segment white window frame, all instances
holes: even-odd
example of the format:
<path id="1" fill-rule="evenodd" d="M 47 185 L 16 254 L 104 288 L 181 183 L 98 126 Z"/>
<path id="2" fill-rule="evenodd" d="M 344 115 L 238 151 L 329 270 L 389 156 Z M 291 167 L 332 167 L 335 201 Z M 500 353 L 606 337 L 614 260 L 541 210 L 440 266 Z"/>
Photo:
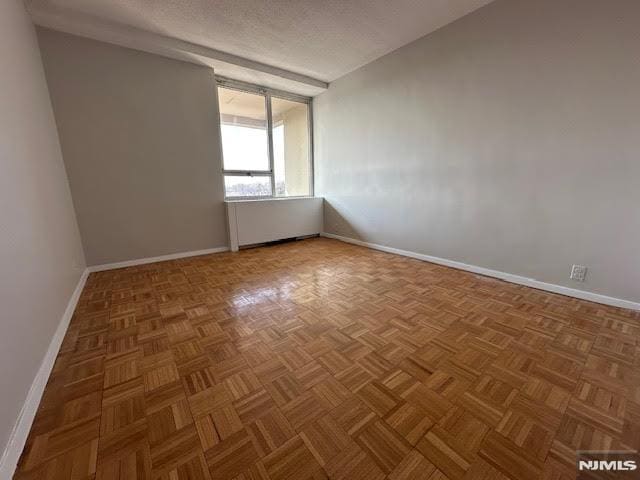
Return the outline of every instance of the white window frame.
<path id="1" fill-rule="evenodd" d="M 274 165 L 273 138 L 273 125 L 271 101 L 272 97 L 306 104 L 308 116 L 307 122 L 309 141 L 309 194 L 303 197 L 314 197 L 313 131 L 312 98 L 231 79 L 225 77 L 215 76 L 216 86 L 220 87 L 263 96 L 265 100 L 265 109 L 267 120 L 267 134 L 269 165 L 269 170 L 225 170 L 224 165 L 221 128 L 222 122 L 219 100 L 216 87 L 216 96 L 220 117 L 220 145 L 222 161 L 222 178 L 225 200 L 253 200 L 279 198 L 294 198 L 294 196 L 276 196 Z M 270 177 L 272 195 L 248 196 L 227 196 L 225 182 L 225 176 L 265 176 Z"/>

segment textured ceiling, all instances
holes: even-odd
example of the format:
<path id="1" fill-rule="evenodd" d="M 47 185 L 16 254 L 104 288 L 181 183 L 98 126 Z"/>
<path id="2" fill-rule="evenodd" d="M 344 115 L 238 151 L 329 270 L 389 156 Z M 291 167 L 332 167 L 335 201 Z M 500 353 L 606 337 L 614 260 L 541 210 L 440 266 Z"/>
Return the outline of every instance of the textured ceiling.
<path id="1" fill-rule="evenodd" d="M 30 12 L 50 10 L 65 14 L 80 14 L 96 19 L 186 41 L 328 82 L 333 80 L 484 5 L 492 0 L 183 0 L 27 0 Z"/>

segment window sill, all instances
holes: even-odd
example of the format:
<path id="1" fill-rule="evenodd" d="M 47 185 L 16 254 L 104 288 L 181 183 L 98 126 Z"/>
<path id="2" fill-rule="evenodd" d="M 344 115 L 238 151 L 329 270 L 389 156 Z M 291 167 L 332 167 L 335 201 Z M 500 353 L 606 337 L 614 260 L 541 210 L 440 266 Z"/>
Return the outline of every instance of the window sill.
<path id="1" fill-rule="evenodd" d="M 257 202 L 266 202 L 296 200 L 302 200 L 306 199 L 311 200 L 315 199 L 322 198 L 317 196 L 290 196 L 286 197 L 271 197 L 249 198 L 233 198 L 225 199 L 223 203 L 234 203 Z"/>

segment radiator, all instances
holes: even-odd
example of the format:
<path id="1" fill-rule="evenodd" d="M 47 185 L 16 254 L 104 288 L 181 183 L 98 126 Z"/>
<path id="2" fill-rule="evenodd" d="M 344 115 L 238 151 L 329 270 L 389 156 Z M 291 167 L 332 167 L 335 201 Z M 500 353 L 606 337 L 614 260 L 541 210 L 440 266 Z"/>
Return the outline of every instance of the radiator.
<path id="1" fill-rule="evenodd" d="M 251 200 L 230 200 L 226 202 L 230 246 L 232 251 L 237 251 L 239 247 L 284 239 L 318 234 L 322 231 L 323 223 L 323 199 L 319 197 L 298 197 L 296 198 L 282 198 Z"/>

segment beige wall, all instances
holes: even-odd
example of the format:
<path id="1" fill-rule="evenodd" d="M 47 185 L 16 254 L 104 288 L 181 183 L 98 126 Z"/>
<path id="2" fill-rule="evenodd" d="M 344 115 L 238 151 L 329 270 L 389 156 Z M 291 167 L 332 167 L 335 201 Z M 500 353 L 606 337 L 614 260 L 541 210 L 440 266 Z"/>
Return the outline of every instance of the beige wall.
<path id="1" fill-rule="evenodd" d="M 213 70 L 204 67 L 39 28 L 38 35 L 70 184 L 88 264 L 94 265 L 224 246 L 228 244 L 223 200 L 217 102 Z"/>
<path id="2" fill-rule="evenodd" d="M 287 195 L 292 196 L 302 196 L 309 195 L 310 184 L 309 179 L 310 164 L 309 159 L 309 140 L 308 107 L 305 103 L 287 111 L 283 117 L 284 133 L 284 148 L 286 185 Z"/>
<path id="3" fill-rule="evenodd" d="M 635 0 L 499 0 L 332 83 L 328 91 L 315 99 L 316 193 L 326 197 L 325 230 L 367 241 L 640 302 L 640 126 L 640 3 Z M 585 284 L 567 279 L 573 262 L 590 268 Z"/>
<path id="4" fill-rule="evenodd" d="M 5 0 L 0 3 L 0 119 L 0 451 L 4 450 L 27 394 L 67 305 L 85 267 L 81 243 L 61 154 L 59 143 L 34 29 L 20 0 Z M 0 477 L 6 472 L 0 468 Z M 10 469 L 6 464 L 0 467 Z"/>

